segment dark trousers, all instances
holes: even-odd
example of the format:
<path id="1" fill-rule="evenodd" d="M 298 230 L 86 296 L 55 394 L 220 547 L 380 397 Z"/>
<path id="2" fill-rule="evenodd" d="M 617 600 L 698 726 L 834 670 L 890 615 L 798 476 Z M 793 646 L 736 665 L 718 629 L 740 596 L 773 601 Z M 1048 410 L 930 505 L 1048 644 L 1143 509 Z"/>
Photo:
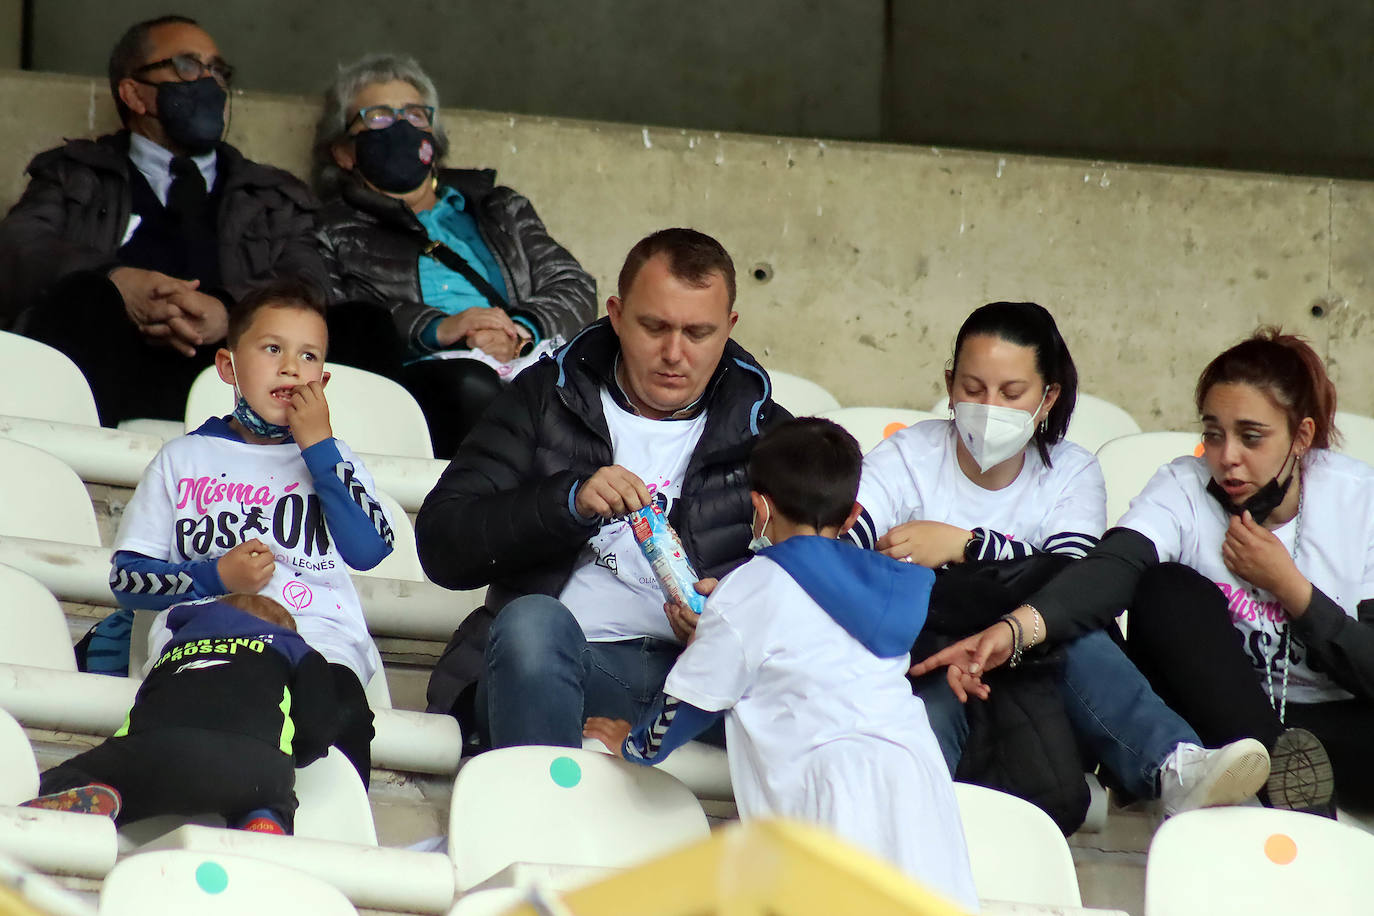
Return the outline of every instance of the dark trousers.
<path id="1" fill-rule="evenodd" d="M 194 357 L 187 357 L 170 348 L 151 344 L 127 317 L 122 299 L 113 283 L 97 273 L 75 273 L 62 280 L 45 302 L 22 316 L 20 330 L 27 336 L 60 350 L 79 367 L 91 388 L 102 425 L 111 427 L 128 418 L 184 419 L 188 389 L 202 370 L 211 365 L 219 343 L 199 347 Z"/>
<path id="2" fill-rule="evenodd" d="M 367 700 L 364 688 L 356 674 L 349 667 L 331 662 L 329 667 L 334 679 L 335 695 L 339 707 L 338 730 L 334 744 L 355 767 L 366 789 L 370 784 L 371 766 L 370 745 L 375 734 L 373 713 Z"/>
<path id="3" fill-rule="evenodd" d="M 1367 775 L 1374 762 L 1374 705 L 1360 699 L 1310 704 L 1288 702 L 1283 723 L 1243 647 L 1243 634 L 1232 624 L 1226 600 L 1216 585 L 1188 566 L 1169 563 L 1147 569 L 1137 588 L 1129 614 L 1127 648 L 1129 657 L 1149 681 L 1156 693 L 1192 726 L 1206 746 L 1214 747 L 1245 737 L 1254 737 L 1270 748 L 1285 727 L 1302 727 L 1312 732 L 1325 746 L 1334 768 L 1336 801 L 1340 804 L 1361 809 L 1374 808 L 1374 787 Z M 1274 688 L 1276 700 L 1282 691 L 1276 676 Z"/>
<path id="4" fill-rule="evenodd" d="M 428 360 L 407 364 L 410 357 L 389 313 L 381 307 L 367 303 L 341 303 L 329 309 L 330 360 L 383 375 L 401 384 L 414 396 L 427 420 L 435 456 L 448 461 L 502 388 L 500 377 L 490 366 L 472 359 Z"/>
<path id="5" fill-rule="evenodd" d="M 95 782 L 113 786 L 122 797 L 119 825 L 153 816 L 171 814 L 186 815 L 219 814 L 231 822 L 255 809 L 270 808 L 290 831 L 297 802 L 294 793 L 295 772 L 292 758 L 272 744 L 244 735 L 194 727 L 167 727 L 147 730 L 111 739 L 41 774 L 40 794 L 48 794 Z"/>

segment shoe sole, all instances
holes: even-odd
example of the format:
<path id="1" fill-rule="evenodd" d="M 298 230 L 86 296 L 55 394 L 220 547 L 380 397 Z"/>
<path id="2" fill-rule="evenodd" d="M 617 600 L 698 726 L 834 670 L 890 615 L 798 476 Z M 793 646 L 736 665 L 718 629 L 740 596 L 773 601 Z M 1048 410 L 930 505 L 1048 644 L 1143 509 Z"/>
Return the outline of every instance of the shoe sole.
<path id="1" fill-rule="evenodd" d="M 42 796 L 23 803 L 21 806 L 49 810 L 100 815 L 116 819 L 121 807 L 121 799 L 113 789 L 102 785 L 88 785 Z"/>
<path id="2" fill-rule="evenodd" d="M 1246 738 L 1227 750 L 1226 757 L 1217 763 L 1225 765 L 1207 788 L 1207 792 L 1195 807 L 1202 808 L 1238 804 L 1255 795 L 1266 783 L 1271 771 L 1271 759 L 1261 742 Z"/>
<path id="3" fill-rule="evenodd" d="M 1271 753 L 1271 772 L 1265 787 L 1271 807 L 1298 810 L 1320 809 L 1330 805 L 1334 789 L 1334 776 L 1331 762 L 1323 745 L 1310 731 L 1291 727 L 1281 734 Z"/>

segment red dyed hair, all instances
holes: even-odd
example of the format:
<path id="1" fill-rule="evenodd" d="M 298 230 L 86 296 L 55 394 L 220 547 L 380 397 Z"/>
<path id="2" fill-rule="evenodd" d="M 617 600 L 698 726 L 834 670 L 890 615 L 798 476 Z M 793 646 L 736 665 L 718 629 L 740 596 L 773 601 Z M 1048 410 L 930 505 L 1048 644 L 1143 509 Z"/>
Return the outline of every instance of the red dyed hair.
<path id="1" fill-rule="evenodd" d="M 1284 333 L 1278 326 L 1262 326 L 1249 338 L 1228 349 L 1211 361 L 1201 374 L 1195 392 L 1196 407 L 1201 414 L 1206 395 L 1214 385 L 1226 383 L 1244 383 L 1261 390 L 1287 414 L 1290 434 L 1294 434 L 1303 419 L 1310 417 L 1315 423 L 1312 448 L 1330 448 L 1339 438 L 1335 425 L 1337 392 L 1326 371 L 1324 361 L 1303 337 Z"/>

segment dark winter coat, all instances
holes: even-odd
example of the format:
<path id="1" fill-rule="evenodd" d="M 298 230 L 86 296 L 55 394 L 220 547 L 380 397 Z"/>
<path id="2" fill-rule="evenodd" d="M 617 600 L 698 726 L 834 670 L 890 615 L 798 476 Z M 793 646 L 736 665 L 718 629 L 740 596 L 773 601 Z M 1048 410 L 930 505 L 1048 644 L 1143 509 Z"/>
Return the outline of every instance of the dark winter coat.
<path id="1" fill-rule="evenodd" d="M 417 353 L 433 350 L 420 339 L 425 326 L 447 314 L 422 302 L 417 259 L 430 238 L 422 224 L 404 202 L 370 189 L 357 181 L 345 180 L 339 197 L 326 202 L 319 220 L 318 237 L 331 278 L 331 302 L 359 301 L 383 304 L 391 311 L 399 335 L 409 349 Z M 543 339 L 559 335 L 570 341 L 596 314 L 596 284 L 570 253 L 551 238 L 529 200 L 509 188 L 495 185 L 494 170 L 441 170 L 439 183 L 452 187 L 465 197 L 482 237 L 502 271 L 509 314 L 530 320 Z"/>
<path id="2" fill-rule="evenodd" d="M 130 219 L 132 162 L 129 157 L 130 134 L 123 131 L 93 140 L 75 140 L 37 155 L 28 166 L 30 181 L 20 199 L 0 224 L 0 329 L 11 326 L 20 313 L 39 304 L 59 280 L 78 270 L 108 271 L 119 264 L 117 255 Z M 219 201 L 217 220 L 221 289 L 235 300 L 255 283 L 276 275 L 296 276 L 326 289 L 327 276 L 312 236 L 317 203 L 306 186 L 287 172 L 250 161 L 229 144 L 218 145 L 216 196 Z"/>

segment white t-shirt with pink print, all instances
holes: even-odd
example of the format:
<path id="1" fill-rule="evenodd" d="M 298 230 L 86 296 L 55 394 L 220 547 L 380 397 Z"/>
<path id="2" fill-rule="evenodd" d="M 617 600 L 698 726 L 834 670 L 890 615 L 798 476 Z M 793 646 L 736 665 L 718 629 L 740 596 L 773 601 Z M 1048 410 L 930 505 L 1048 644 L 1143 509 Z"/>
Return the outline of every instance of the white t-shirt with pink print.
<path id="1" fill-rule="evenodd" d="M 1261 681 L 1270 676 L 1276 697 L 1281 688 L 1280 639 L 1289 616 L 1272 594 L 1253 587 L 1226 568 L 1220 552 L 1230 518 L 1206 488 L 1211 476 L 1204 459 L 1186 455 L 1160 468 L 1117 524 L 1141 533 L 1154 543 L 1160 562 L 1177 562 L 1189 566 L 1216 583 L 1228 601 L 1232 622 L 1243 633 L 1245 649 Z M 1325 450 L 1312 450 L 1304 459 L 1301 515 L 1272 531 L 1291 554 L 1298 539 L 1296 562 L 1298 571 L 1354 619 L 1358 602 L 1374 595 L 1374 468 L 1352 458 Z M 1310 703 L 1349 699 L 1352 695 L 1309 664 L 1306 647 L 1291 634 L 1288 698 L 1295 702 Z"/>

